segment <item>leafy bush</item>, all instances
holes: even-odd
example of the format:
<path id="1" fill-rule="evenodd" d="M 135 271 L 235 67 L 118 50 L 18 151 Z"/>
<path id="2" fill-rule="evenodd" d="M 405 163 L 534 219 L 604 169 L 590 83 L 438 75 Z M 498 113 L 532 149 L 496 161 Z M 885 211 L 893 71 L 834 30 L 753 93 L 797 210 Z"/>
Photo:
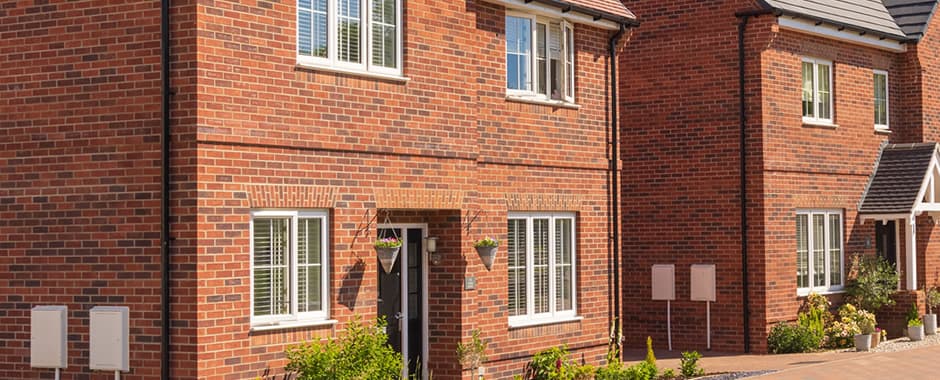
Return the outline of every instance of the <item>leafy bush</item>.
<path id="1" fill-rule="evenodd" d="M 927 310 L 927 314 L 932 314 L 934 307 L 940 305 L 940 289 L 934 288 L 929 288 L 924 284 L 925 301 Z"/>
<path id="2" fill-rule="evenodd" d="M 656 359 L 652 347 L 652 341 L 649 336 L 647 339 L 647 355 L 644 361 L 629 367 L 624 367 L 620 360 L 609 360 L 608 366 L 597 369 L 595 375 L 595 380 L 655 380 L 659 371 L 655 363 Z"/>
<path id="3" fill-rule="evenodd" d="M 874 314 L 865 310 L 858 310 L 855 318 L 861 334 L 871 334 L 875 332 L 876 322 L 876 318 Z"/>
<path id="4" fill-rule="evenodd" d="M 797 324 L 790 324 L 782 322 L 773 327 L 768 337 L 768 342 L 769 350 L 773 353 L 779 354 L 786 353 L 796 353 L 812 351 L 818 348 L 820 344 L 820 339 L 811 331 L 807 328 Z"/>
<path id="5" fill-rule="evenodd" d="M 547 349 L 536 353 L 526 367 L 525 374 L 523 378 L 527 380 L 585 380 L 594 378 L 595 374 L 595 370 L 593 366 L 587 365 L 580 365 L 570 359 L 567 349 L 565 346 Z"/>
<path id="6" fill-rule="evenodd" d="M 358 316 L 346 326 L 345 334 L 336 339 L 331 339 L 325 343 L 310 342 L 286 349 L 286 355 L 288 360 L 287 371 L 296 373 L 298 380 L 384 380 L 401 377 L 402 368 L 402 356 L 387 344 L 388 337 L 385 332 L 386 322 L 380 318 L 374 326 L 363 326 Z"/>
<path id="7" fill-rule="evenodd" d="M 704 375 L 704 370 L 698 366 L 698 361 L 703 357 L 696 351 L 689 352 L 682 352 L 680 362 L 680 371 L 683 376 L 690 378 Z"/>
<path id="8" fill-rule="evenodd" d="M 876 311 L 883 306 L 890 306 L 896 302 L 890 296 L 896 292 L 899 279 L 898 274 L 894 266 L 879 256 L 863 256 L 855 254 L 852 259 L 852 268 L 846 288 L 849 302 L 857 305 L 866 310 Z"/>
<path id="9" fill-rule="evenodd" d="M 476 369 L 480 367 L 487 359 L 486 351 L 488 344 L 481 339 L 481 332 L 478 328 L 471 332 L 472 339 L 471 342 L 465 345 L 462 343 L 458 343 L 456 351 L 459 363 L 465 368 Z"/>
<path id="10" fill-rule="evenodd" d="M 909 323 L 912 321 L 918 321 L 920 320 L 916 299 L 912 304 L 906 315 L 906 319 Z"/>

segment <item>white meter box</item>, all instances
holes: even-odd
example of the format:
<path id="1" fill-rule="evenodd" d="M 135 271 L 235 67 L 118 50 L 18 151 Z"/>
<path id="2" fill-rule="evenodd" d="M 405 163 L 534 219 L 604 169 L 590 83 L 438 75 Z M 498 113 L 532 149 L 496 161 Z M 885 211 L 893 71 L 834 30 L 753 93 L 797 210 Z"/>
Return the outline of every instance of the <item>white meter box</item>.
<path id="1" fill-rule="evenodd" d="M 90 310 L 90 361 L 89 368 L 92 370 L 129 371 L 129 307 L 119 307 L 97 306 Z"/>
<path id="2" fill-rule="evenodd" d="M 67 306 L 36 306 L 31 311 L 30 342 L 30 362 L 32 368 L 67 368 Z"/>
<path id="3" fill-rule="evenodd" d="M 716 302 L 716 267 L 712 264 L 697 264 L 691 266 L 691 300 L 696 301 L 703 301 Z"/>
<path id="4" fill-rule="evenodd" d="M 675 265 L 671 264 L 658 264 L 652 266 L 652 300 L 675 300 Z"/>

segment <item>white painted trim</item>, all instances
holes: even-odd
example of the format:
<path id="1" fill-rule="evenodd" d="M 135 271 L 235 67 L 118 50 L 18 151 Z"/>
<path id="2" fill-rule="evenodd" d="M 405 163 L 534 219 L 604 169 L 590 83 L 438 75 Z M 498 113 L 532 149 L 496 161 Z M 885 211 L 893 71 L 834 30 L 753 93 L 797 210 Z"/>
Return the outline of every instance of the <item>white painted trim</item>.
<path id="1" fill-rule="evenodd" d="M 895 268 L 896 272 L 900 263 L 900 248 L 901 248 L 899 236 L 900 234 L 900 225 L 901 223 L 897 220 L 895 220 L 895 235 L 896 255 Z M 902 289 L 902 281 L 899 275 L 898 277 L 897 289 L 900 290 Z"/>
<path id="2" fill-rule="evenodd" d="M 910 215 L 909 213 L 892 213 L 888 214 L 861 214 L 860 216 L 863 222 L 871 220 L 877 221 L 890 220 L 904 219 Z"/>
<path id="3" fill-rule="evenodd" d="M 321 71 L 331 73 L 346 74 L 369 78 L 405 83 L 411 80 L 410 78 L 397 75 L 392 75 L 353 69 L 349 69 L 340 67 L 332 66 L 315 62 L 316 60 L 309 57 L 298 57 L 296 67 L 313 70 Z"/>
<path id="4" fill-rule="evenodd" d="M 505 99 L 508 101 L 513 102 L 548 106 L 562 108 L 577 110 L 581 108 L 581 105 L 557 100 L 547 100 L 541 97 L 512 95 L 507 95 Z"/>
<path id="5" fill-rule="evenodd" d="M 289 329 L 323 326 L 334 325 L 338 323 L 338 320 L 327 319 L 325 320 L 302 321 L 290 322 L 280 322 L 268 324 L 260 324 L 254 325 L 250 328 L 250 332 L 259 332 Z"/>
<path id="6" fill-rule="evenodd" d="M 575 23 L 588 25 L 602 29 L 609 30 L 619 30 L 621 24 L 611 21 L 602 19 L 595 21 L 593 16 L 580 13 L 575 11 L 565 12 L 558 8 L 534 2 L 529 2 L 532 0 L 483 0 L 483 1 L 494 4 L 502 5 L 508 8 L 516 9 L 531 14 L 547 17 L 565 19 Z"/>
<path id="7" fill-rule="evenodd" d="M 377 229 L 401 229 L 402 250 L 400 254 L 401 260 L 401 309 L 403 323 L 402 327 L 401 342 L 403 361 L 403 379 L 409 379 L 408 368 L 408 302 L 408 254 L 407 250 L 408 244 L 407 229 L 422 229 L 422 239 L 428 237 L 428 225 L 424 223 L 401 224 L 397 223 L 390 224 L 378 224 Z M 428 319 L 429 315 L 428 308 L 428 254 L 426 244 L 422 241 L 422 252 L 418 255 L 421 259 L 422 275 L 421 281 L 422 307 L 422 320 L 421 324 L 422 334 L 422 351 L 420 360 L 422 367 L 421 371 L 423 380 L 428 380 L 428 367 L 427 369 L 429 351 L 428 347 L 429 343 L 428 333 L 429 329 Z"/>
<path id="8" fill-rule="evenodd" d="M 875 69 L 873 72 L 873 90 L 874 88 L 874 75 L 884 75 L 885 79 L 885 108 L 886 124 L 874 124 L 874 128 L 878 131 L 890 131 L 890 80 L 888 71 Z M 874 101 L 874 95 L 873 98 Z"/>
<path id="9" fill-rule="evenodd" d="M 844 29 L 840 31 L 839 27 L 823 23 L 817 25 L 815 21 L 787 16 L 777 16 L 778 24 L 781 28 L 805 33 L 832 39 L 842 41 L 897 53 L 906 52 L 908 47 L 899 41 L 888 39 L 881 39 L 881 37 L 868 34 L 861 35 L 857 32 Z"/>
<path id="10" fill-rule="evenodd" d="M 906 261 L 907 259 L 906 284 L 907 290 L 917 290 L 917 281 L 916 242 L 916 216 L 910 214 L 904 221 L 907 226 L 906 235 Z"/>
<path id="11" fill-rule="evenodd" d="M 546 325 L 565 323 L 579 321 L 583 320 L 583 316 L 569 316 L 553 318 L 531 318 L 516 320 L 510 320 L 508 325 L 509 329 L 513 329 Z"/>

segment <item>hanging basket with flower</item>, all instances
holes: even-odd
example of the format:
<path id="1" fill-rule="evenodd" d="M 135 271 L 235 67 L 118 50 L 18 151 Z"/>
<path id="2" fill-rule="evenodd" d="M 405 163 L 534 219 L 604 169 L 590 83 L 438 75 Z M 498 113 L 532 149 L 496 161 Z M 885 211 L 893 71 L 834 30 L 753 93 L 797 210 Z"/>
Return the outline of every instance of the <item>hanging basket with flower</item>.
<path id="1" fill-rule="evenodd" d="M 374 246 L 379 260 L 386 274 L 391 272 L 397 259 L 402 243 L 397 237 L 387 237 L 375 241 Z"/>
<path id="2" fill-rule="evenodd" d="M 496 257 L 497 249 L 499 245 L 499 241 L 489 237 L 474 242 L 474 246 L 480 258 L 487 270 L 491 270 Z"/>

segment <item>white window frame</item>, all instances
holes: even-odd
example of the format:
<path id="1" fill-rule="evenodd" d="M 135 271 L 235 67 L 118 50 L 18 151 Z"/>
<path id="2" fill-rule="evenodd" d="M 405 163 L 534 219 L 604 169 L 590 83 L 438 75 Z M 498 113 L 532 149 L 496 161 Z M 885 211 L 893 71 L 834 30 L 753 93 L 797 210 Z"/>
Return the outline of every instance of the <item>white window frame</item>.
<path id="1" fill-rule="evenodd" d="M 577 282 L 577 219 L 575 213 L 551 212 L 547 213 L 525 212 L 510 212 L 506 220 L 521 219 L 526 220 L 526 314 L 509 317 L 509 327 L 518 327 L 564 321 L 573 319 L 577 317 L 577 293 L 578 289 Z M 569 219 L 571 223 L 572 262 L 571 266 L 572 278 L 572 310 L 557 311 L 556 296 L 557 285 L 556 281 L 555 248 L 555 224 L 556 219 Z M 549 228 L 548 232 L 549 240 L 549 260 L 548 264 L 549 274 L 549 311 L 544 313 L 535 313 L 534 284 L 534 236 L 533 229 L 533 219 L 549 219 Z"/>
<path id="2" fill-rule="evenodd" d="M 803 122 L 814 124 L 833 124 L 835 112 L 834 105 L 834 95 L 833 78 L 835 74 L 833 62 L 827 60 L 803 57 L 801 61 L 801 82 L 800 86 L 801 92 L 801 115 L 802 113 L 802 63 L 811 63 L 813 66 L 813 88 L 812 92 L 813 98 L 813 116 L 802 116 Z M 829 102 L 830 118 L 821 118 L 818 116 L 820 112 L 817 99 L 819 95 L 818 86 L 819 83 L 818 72 L 818 66 L 829 66 Z"/>
<path id="3" fill-rule="evenodd" d="M 843 291 L 846 283 L 845 272 L 845 251 L 844 244 L 845 240 L 844 227 L 845 220 L 843 211 L 835 209 L 797 209 L 796 216 L 807 215 L 807 239 L 808 287 L 801 287 L 797 286 L 797 294 L 800 296 L 805 296 L 811 293 L 824 294 L 835 293 Z M 814 231 L 812 224 L 814 215 L 825 215 L 823 244 L 825 259 L 824 257 L 825 285 L 821 286 L 813 286 L 814 266 L 814 252 L 813 248 L 815 240 Z M 840 238 L 839 245 L 841 257 L 839 270 L 842 284 L 834 286 L 830 284 L 832 272 L 830 254 L 830 241 L 831 233 L 830 218 L 836 215 L 839 219 Z M 794 227 L 796 224 L 796 219 L 794 219 Z M 793 251 L 797 252 L 798 248 Z"/>
<path id="4" fill-rule="evenodd" d="M 528 64 L 530 81 L 528 90 L 506 89 L 507 97 L 528 98 L 544 101 L 553 102 L 575 103 L 575 78 L 577 71 L 575 47 L 569 45 L 568 33 L 573 34 L 571 39 L 573 43 L 574 24 L 565 19 L 557 19 L 539 16 L 512 10 L 506 10 L 506 16 L 530 20 L 530 51 Z M 558 23 L 561 29 L 560 37 L 561 51 L 558 68 L 561 72 L 560 82 L 571 88 L 570 95 L 565 88 L 561 93 L 563 99 L 553 99 L 551 95 L 553 90 L 550 86 L 551 80 L 550 73 L 546 73 L 546 94 L 540 94 L 536 86 L 540 70 L 537 57 L 537 24 L 544 24 L 546 28 L 546 50 L 550 44 L 550 27 L 551 23 Z M 508 39 L 504 37 L 505 49 L 508 53 Z M 570 75 L 566 64 L 570 58 L 571 64 Z M 546 51 L 546 62 L 551 61 Z M 508 64 L 505 72 L 508 77 Z M 504 28 L 507 27 L 504 17 Z M 546 63 L 546 67 L 550 67 L 550 63 Z"/>
<path id="5" fill-rule="evenodd" d="M 299 44 L 301 32 L 300 25 L 300 12 L 299 1 L 296 5 L 295 20 L 296 24 L 296 42 L 295 53 L 298 65 L 335 71 L 370 74 L 370 73 L 400 77 L 403 75 L 403 49 L 402 0 L 394 0 L 396 4 L 396 67 L 390 68 L 372 64 L 372 0 L 360 0 L 361 11 L 360 34 L 359 38 L 361 63 L 351 63 L 340 60 L 338 50 L 339 0 L 327 0 L 328 37 L 327 41 L 328 53 L 327 58 L 301 55 L 299 49 Z"/>
<path id="6" fill-rule="evenodd" d="M 890 80 L 888 72 L 884 70 L 879 70 L 875 69 L 877 70 L 873 70 L 873 82 L 874 80 L 874 75 L 883 75 L 885 79 L 885 124 L 879 124 L 875 123 L 874 127 L 876 130 L 885 131 L 890 130 L 890 91 L 889 86 Z"/>
<path id="7" fill-rule="evenodd" d="M 250 244 L 249 248 L 250 266 L 250 325 L 255 326 L 286 325 L 293 323 L 303 324 L 309 322 L 324 321 L 328 320 L 331 303 L 329 296 L 329 278 L 330 274 L 328 225 L 329 219 L 328 211 L 324 210 L 260 210 L 251 212 L 251 221 L 249 225 Z M 289 268 L 290 286 L 290 314 L 261 316 L 254 316 L 254 276 L 254 222 L 255 218 L 275 218 L 290 219 L 291 225 Z M 298 266 L 298 228 L 300 219 L 321 219 L 321 301 L 322 309 L 318 311 L 298 312 L 299 299 L 297 270 Z"/>

